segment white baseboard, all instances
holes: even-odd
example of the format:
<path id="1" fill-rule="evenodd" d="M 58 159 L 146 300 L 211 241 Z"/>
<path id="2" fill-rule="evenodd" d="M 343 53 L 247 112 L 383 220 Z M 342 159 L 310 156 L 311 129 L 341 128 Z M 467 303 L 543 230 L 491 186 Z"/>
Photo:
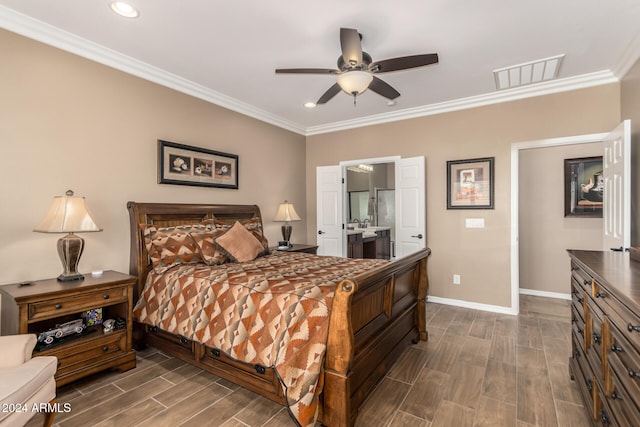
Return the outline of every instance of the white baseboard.
<path id="1" fill-rule="evenodd" d="M 567 300 L 571 300 L 571 294 L 558 293 L 554 292 L 543 291 L 521 288 L 519 290 L 519 294 L 537 296 L 551 298 Z"/>
<path id="2" fill-rule="evenodd" d="M 498 306 L 479 303 L 453 299 L 437 297 L 433 296 L 427 296 L 427 302 L 430 302 L 460 307 L 492 312 L 503 314 L 516 315 L 518 314 L 518 309 L 514 310 L 510 307 Z"/>

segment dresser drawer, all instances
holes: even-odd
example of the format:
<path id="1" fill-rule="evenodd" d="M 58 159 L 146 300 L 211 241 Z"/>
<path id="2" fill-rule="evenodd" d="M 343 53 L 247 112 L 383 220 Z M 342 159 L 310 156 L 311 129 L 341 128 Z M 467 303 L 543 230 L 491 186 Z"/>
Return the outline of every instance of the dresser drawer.
<path id="1" fill-rule="evenodd" d="M 611 319 L 611 323 L 617 327 L 619 333 L 634 347 L 636 352 L 640 351 L 640 318 L 617 299 L 613 297 L 602 299 L 602 303 L 606 303 L 608 307 L 607 316 Z"/>
<path id="2" fill-rule="evenodd" d="M 571 290 L 572 294 L 572 305 L 580 314 L 583 319 L 585 318 L 584 307 L 584 301 L 586 293 L 581 287 L 572 280 Z"/>
<path id="3" fill-rule="evenodd" d="M 591 288 L 593 279 L 590 274 L 586 272 L 576 264 L 572 262 L 572 269 L 571 267 L 572 277 L 573 281 L 585 292 L 591 292 Z"/>
<path id="4" fill-rule="evenodd" d="M 585 348 L 584 337 L 584 332 L 585 324 L 583 319 L 575 306 L 572 306 L 571 311 L 572 330 L 573 332 L 574 338 L 577 342 L 576 344 L 580 346 L 580 349 L 584 352 Z"/>
<path id="5" fill-rule="evenodd" d="M 65 297 L 41 301 L 42 302 L 32 303 L 28 305 L 28 314 L 29 320 L 35 320 L 46 319 L 79 312 L 108 305 L 124 302 L 128 301 L 127 286 L 112 288 L 101 291 L 84 293 L 76 296 Z"/>
<path id="6" fill-rule="evenodd" d="M 91 339 L 76 345 L 69 351 L 61 350 L 55 355 L 58 357 L 58 369 L 56 375 L 61 376 L 76 370 L 84 369 L 89 365 L 100 362 L 125 352 L 126 348 L 126 336 L 125 331 L 121 330 L 106 334 L 97 335 Z"/>
<path id="7" fill-rule="evenodd" d="M 607 358 L 610 369 L 614 373 L 636 405 L 640 405 L 640 356 L 632 347 L 617 328 L 611 326 L 610 331 L 612 337 L 612 341 Z"/>
<path id="8" fill-rule="evenodd" d="M 620 425 L 615 417 L 614 412 L 611 408 L 602 390 L 599 385 L 595 387 L 597 393 L 596 397 L 595 414 L 595 419 L 598 423 L 598 425 L 602 425 L 604 427 L 617 427 Z M 622 427 L 631 427 L 629 426 L 623 425 Z"/>
<path id="9" fill-rule="evenodd" d="M 611 384 L 609 388 L 611 389 L 607 396 L 607 399 L 613 413 L 618 422 L 622 426 L 640 426 L 640 413 L 636 407 L 636 403 L 627 392 L 621 381 L 613 371 L 609 377 Z"/>

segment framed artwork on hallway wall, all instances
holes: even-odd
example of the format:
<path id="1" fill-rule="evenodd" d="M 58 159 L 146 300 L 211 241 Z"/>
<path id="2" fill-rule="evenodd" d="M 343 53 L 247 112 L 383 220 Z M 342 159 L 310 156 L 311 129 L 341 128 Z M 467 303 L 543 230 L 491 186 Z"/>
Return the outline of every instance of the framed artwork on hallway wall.
<path id="1" fill-rule="evenodd" d="M 494 209 L 494 157 L 462 160 L 447 161 L 447 209 Z"/>
<path id="2" fill-rule="evenodd" d="M 158 183 L 163 184 L 170 184 L 238 189 L 238 157 L 239 156 L 198 147 L 189 146 L 168 141 L 158 140 Z"/>
<path id="3" fill-rule="evenodd" d="M 564 159 L 564 181 L 565 217 L 578 217 L 603 218 L 603 199 L 604 191 L 603 156 L 581 158 L 569 159 Z"/>

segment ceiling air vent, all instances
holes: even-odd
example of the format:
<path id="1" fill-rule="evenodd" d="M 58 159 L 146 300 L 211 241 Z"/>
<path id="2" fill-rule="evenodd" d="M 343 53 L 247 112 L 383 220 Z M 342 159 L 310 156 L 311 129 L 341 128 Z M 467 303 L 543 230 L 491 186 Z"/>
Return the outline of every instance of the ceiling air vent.
<path id="1" fill-rule="evenodd" d="M 493 71 L 497 90 L 507 89 L 526 85 L 554 79 L 557 77 L 561 62 L 565 55 L 561 54 L 556 56 L 499 69 Z"/>

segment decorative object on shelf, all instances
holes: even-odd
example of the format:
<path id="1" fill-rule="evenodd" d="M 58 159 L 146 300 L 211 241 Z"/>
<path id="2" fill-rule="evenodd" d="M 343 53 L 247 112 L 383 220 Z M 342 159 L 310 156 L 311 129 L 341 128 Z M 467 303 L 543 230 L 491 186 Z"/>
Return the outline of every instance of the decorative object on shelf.
<path id="1" fill-rule="evenodd" d="M 447 209 L 494 209 L 494 157 L 451 161 L 447 161 Z"/>
<path id="2" fill-rule="evenodd" d="M 163 184 L 169 184 L 238 189 L 238 155 L 230 154 L 166 141 L 158 140 L 158 183 Z"/>
<path id="3" fill-rule="evenodd" d="M 279 242 L 279 247 L 290 247 L 290 239 L 292 231 L 292 226 L 288 223 L 291 221 L 299 221 L 300 219 L 294 208 L 293 204 L 285 200 L 284 203 L 281 203 L 274 219 L 274 221 L 279 222 L 284 222 L 281 228 L 284 242 Z"/>
<path id="4" fill-rule="evenodd" d="M 567 159 L 564 160 L 565 187 L 564 191 L 565 207 L 565 217 L 578 217 L 603 218 L 603 198 L 604 190 L 603 157 L 601 156 L 583 158 Z"/>
<path id="5" fill-rule="evenodd" d="M 84 248 L 84 239 L 73 233 L 80 232 L 92 232 L 103 231 L 96 224 L 83 197 L 74 197 L 73 191 L 68 190 L 64 196 L 55 196 L 47 214 L 33 231 L 47 233 L 68 233 L 67 235 L 59 239 L 57 245 L 58 253 L 63 266 L 63 273 L 56 279 L 63 281 L 81 280 L 85 277 L 76 271 Z"/>
<path id="6" fill-rule="evenodd" d="M 102 324 L 103 320 L 102 308 L 97 308 L 82 312 L 81 316 L 84 320 L 85 326 L 89 326 L 98 325 Z"/>

